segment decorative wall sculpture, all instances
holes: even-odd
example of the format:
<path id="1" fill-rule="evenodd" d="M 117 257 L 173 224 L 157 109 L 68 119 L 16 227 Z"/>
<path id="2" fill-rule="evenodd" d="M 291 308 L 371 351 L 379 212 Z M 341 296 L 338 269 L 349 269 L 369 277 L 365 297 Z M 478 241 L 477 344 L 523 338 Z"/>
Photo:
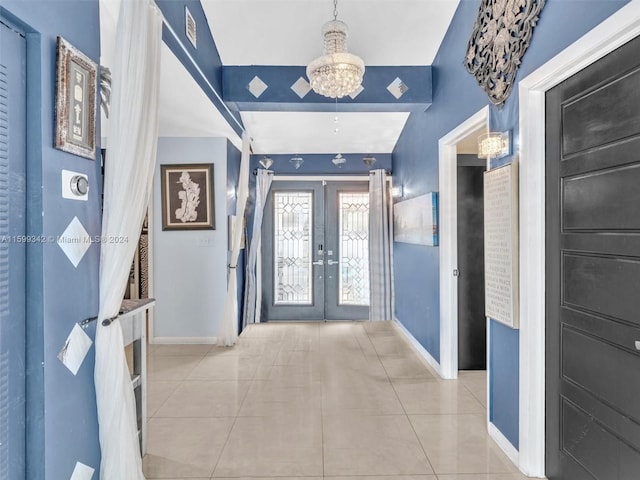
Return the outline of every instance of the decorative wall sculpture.
<path id="1" fill-rule="evenodd" d="M 517 70 L 530 43 L 533 31 L 546 0 L 482 0 L 480 6 L 477 20 L 469 41 L 465 65 L 468 71 L 474 76 L 493 104 L 500 105 L 506 101 L 514 85 Z"/>

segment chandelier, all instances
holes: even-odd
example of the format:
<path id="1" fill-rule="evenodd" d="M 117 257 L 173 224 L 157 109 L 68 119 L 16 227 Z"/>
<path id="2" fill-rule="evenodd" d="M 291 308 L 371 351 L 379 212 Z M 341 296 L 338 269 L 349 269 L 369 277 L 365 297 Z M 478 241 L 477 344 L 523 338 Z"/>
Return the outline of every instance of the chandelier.
<path id="1" fill-rule="evenodd" d="M 365 69 L 364 61 L 360 57 L 347 52 L 347 45 L 348 27 L 344 22 L 337 20 L 337 0 L 334 0 L 334 9 L 333 13 L 334 19 L 324 24 L 322 31 L 324 42 L 324 54 L 311 62 L 307 67 L 306 72 L 313 90 L 319 94 L 331 98 L 341 98 L 357 91 L 361 86 Z"/>

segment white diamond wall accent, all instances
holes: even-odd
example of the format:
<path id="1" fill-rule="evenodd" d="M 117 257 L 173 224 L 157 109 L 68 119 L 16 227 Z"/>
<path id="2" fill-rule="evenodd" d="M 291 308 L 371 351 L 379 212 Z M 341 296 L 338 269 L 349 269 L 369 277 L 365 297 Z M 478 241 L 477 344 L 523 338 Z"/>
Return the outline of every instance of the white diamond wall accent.
<path id="1" fill-rule="evenodd" d="M 268 87 L 268 85 L 261 80 L 258 76 L 254 76 L 254 77 L 251 81 L 247 86 L 248 90 L 257 98 L 261 96 Z"/>
<path id="2" fill-rule="evenodd" d="M 70 476 L 70 480 L 91 480 L 93 476 L 95 470 L 92 468 L 80 462 L 77 462 L 71 477 Z"/>
<path id="3" fill-rule="evenodd" d="M 73 219 L 59 238 L 57 242 L 60 247 L 74 267 L 77 267 L 91 245 L 91 238 L 82 224 L 76 216 Z"/>
<path id="4" fill-rule="evenodd" d="M 290 88 L 302 99 L 308 94 L 311 89 L 311 87 L 307 80 L 300 76 L 299 78 Z"/>
<path id="5" fill-rule="evenodd" d="M 361 84 L 355 91 L 348 95 L 353 99 L 355 99 L 364 89 Z"/>
<path id="6" fill-rule="evenodd" d="M 392 82 L 392 83 L 388 85 L 387 89 L 396 99 L 400 99 L 409 89 L 405 83 L 398 77 Z"/>
<path id="7" fill-rule="evenodd" d="M 93 342 L 81 327 L 76 322 L 65 343 L 58 355 L 58 359 L 75 375 L 76 375 L 82 364 Z"/>

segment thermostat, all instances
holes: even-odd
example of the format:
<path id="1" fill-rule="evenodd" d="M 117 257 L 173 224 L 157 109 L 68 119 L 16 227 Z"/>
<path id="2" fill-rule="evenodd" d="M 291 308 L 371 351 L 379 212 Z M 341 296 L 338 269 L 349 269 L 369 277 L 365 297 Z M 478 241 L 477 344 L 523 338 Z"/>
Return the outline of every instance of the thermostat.
<path id="1" fill-rule="evenodd" d="M 62 170 L 62 197 L 68 199 L 84 201 L 88 200 L 89 183 L 88 179 L 88 175 L 77 172 Z"/>

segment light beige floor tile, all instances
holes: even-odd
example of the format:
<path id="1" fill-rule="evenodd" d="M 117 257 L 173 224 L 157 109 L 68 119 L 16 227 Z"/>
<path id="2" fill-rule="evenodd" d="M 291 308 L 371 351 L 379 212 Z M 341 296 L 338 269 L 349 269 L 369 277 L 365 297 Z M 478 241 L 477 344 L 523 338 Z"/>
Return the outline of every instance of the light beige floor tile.
<path id="1" fill-rule="evenodd" d="M 208 344 L 155 344 L 149 354 L 156 356 L 163 356 L 167 355 L 172 356 L 204 356 L 215 346 Z"/>
<path id="2" fill-rule="evenodd" d="M 214 477 L 265 476 L 319 476 L 323 474 L 322 457 L 322 439 L 321 416 L 319 411 L 310 411 L 296 415 L 269 417 L 238 417 L 214 473 Z"/>
<path id="3" fill-rule="evenodd" d="M 321 406 L 321 386 L 319 382 L 312 382 L 305 385 L 294 385 L 284 382 L 269 380 L 267 381 L 254 381 L 245 399 L 239 414 L 241 416 L 286 416 L 295 413 L 303 413 L 312 410 L 319 410 Z"/>
<path id="4" fill-rule="evenodd" d="M 187 380 L 182 383 L 168 398 L 157 412 L 155 417 L 229 417 L 236 416 L 248 390 L 250 382 L 246 381 L 191 381 Z"/>
<path id="5" fill-rule="evenodd" d="M 204 358 L 201 356 L 166 356 L 162 355 L 158 356 L 153 355 L 148 358 L 147 366 L 148 380 L 153 381 L 180 381 L 185 379 Z"/>
<path id="6" fill-rule="evenodd" d="M 435 475 L 383 475 L 381 476 L 325 476 L 325 478 L 330 478 L 330 480 L 439 480 Z"/>
<path id="7" fill-rule="evenodd" d="M 147 453 L 143 460 L 144 474 L 151 478 L 177 478 L 206 477 L 211 476 L 217 460 L 224 445 L 233 423 L 233 418 L 179 418 L 151 418 L 148 423 L 148 432 Z"/>
<path id="8" fill-rule="evenodd" d="M 353 377 L 348 382 L 340 381 L 330 383 L 326 381 L 322 387 L 322 404 L 323 412 L 331 414 L 347 414 L 351 412 L 368 415 L 403 414 L 403 408 L 389 380 L 379 381 Z"/>
<path id="9" fill-rule="evenodd" d="M 215 356 L 205 356 L 189 374 L 188 379 L 193 380 L 252 380 L 260 360 L 252 357 L 230 356 L 219 358 Z"/>
<path id="10" fill-rule="evenodd" d="M 369 416 L 360 415 L 324 415 L 323 420 L 324 444 L 324 475 L 392 475 L 429 474 L 433 472 L 416 436 L 405 415 Z"/>
<path id="11" fill-rule="evenodd" d="M 438 475 L 438 480 L 529 480 L 529 477 L 519 474 L 516 473 L 512 474 L 478 474 L 442 475 Z"/>
<path id="12" fill-rule="evenodd" d="M 435 378 L 433 375 L 416 355 L 412 353 L 408 353 L 407 355 L 399 356 L 385 356 L 381 357 L 381 361 L 389 378 L 393 379 L 408 378 Z"/>
<path id="13" fill-rule="evenodd" d="M 407 414 L 443 414 L 470 413 L 485 414 L 485 409 L 475 397 L 469 392 L 465 386 L 456 381 L 441 381 L 434 379 L 399 379 L 393 381 L 394 388 Z"/>
<path id="14" fill-rule="evenodd" d="M 147 381 L 147 417 L 152 417 L 171 395 L 181 383 L 180 381 Z"/>
<path id="15" fill-rule="evenodd" d="M 414 353 L 409 345 L 401 338 L 397 336 L 373 336 L 371 340 L 376 352 L 380 357 L 387 356 L 409 355 Z"/>
<path id="16" fill-rule="evenodd" d="M 487 397 L 487 375 L 486 371 L 460 371 L 459 374 L 458 379 L 474 396 L 486 409 Z"/>
<path id="17" fill-rule="evenodd" d="M 485 418 L 481 415 L 461 414 L 457 415 L 410 415 L 409 417 L 429 459 L 436 473 L 501 473 L 516 472 L 516 468 L 493 441 L 488 436 Z"/>

